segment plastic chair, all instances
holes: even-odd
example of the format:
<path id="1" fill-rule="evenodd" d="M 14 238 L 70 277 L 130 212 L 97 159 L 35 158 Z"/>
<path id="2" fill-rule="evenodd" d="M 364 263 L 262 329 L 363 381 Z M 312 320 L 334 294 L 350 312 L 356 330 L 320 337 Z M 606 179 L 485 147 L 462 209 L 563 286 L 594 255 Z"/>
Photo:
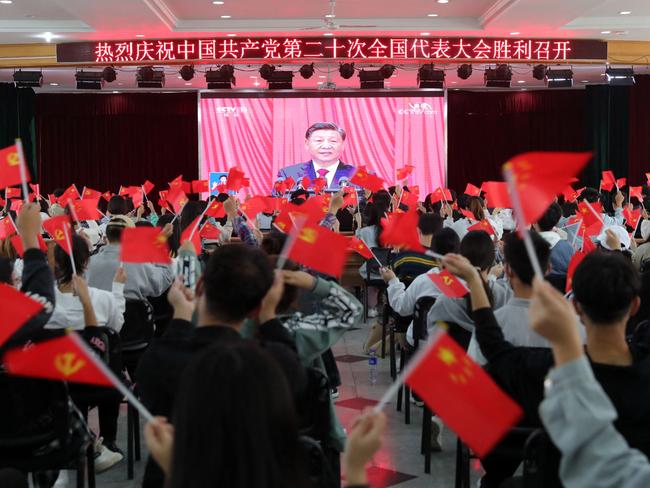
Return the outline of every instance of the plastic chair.
<path id="1" fill-rule="evenodd" d="M 364 308 L 364 320 L 368 320 L 368 313 L 369 291 L 370 288 L 376 288 L 385 292 L 387 286 L 383 279 L 372 277 L 380 274 L 380 266 L 377 260 L 384 266 L 390 266 L 391 249 L 375 247 L 371 249 L 377 259 L 371 258 L 366 261 L 366 273 L 362 290 L 362 301 Z"/>
<path id="2" fill-rule="evenodd" d="M 120 333 L 122 348 L 122 355 L 125 366 L 132 381 L 136 382 L 135 372 L 140 359 L 148 347 L 154 335 L 154 331 L 153 308 L 149 302 L 140 300 L 127 299 L 124 314 L 124 323 Z"/>

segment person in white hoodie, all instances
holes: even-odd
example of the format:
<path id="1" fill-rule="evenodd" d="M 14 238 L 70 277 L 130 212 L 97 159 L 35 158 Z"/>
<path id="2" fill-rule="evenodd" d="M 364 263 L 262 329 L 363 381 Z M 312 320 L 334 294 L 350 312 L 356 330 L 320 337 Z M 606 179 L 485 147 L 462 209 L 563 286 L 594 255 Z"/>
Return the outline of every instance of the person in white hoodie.
<path id="1" fill-rule="evenodd" d="M 549 244 L 551 249 L 550 260 L 551 269 L 549 273 L 549 277 L 558 276 L 566 277 L 569 263 L 575 251 L 572 245 L 560 235 L 556 229 L 556 226 L 562 216 L 562 210 L 558 203 L 552 203 L 534 226 L 538 231 L 540 236 Z"/>

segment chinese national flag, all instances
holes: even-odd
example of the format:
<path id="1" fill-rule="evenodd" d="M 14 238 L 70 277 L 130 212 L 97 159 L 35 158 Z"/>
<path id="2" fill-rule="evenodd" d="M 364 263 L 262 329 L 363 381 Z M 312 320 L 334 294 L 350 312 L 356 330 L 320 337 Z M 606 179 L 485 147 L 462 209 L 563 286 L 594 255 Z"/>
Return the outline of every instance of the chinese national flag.
<path id="1" fill-rule="evenodd" d="M 0 239 L 4 239 L 18 232 L 13 221 L 13 220 L 8 216 L 0 220 Z"/>
<path id="2" fill-rule="evenodd" d="M 147 196 L 155 186 L 153 183 L 148 180 L 147 180 L 143 183 L 142 188 Z"/>
<path id="3" fill-rule="evenodd" d="M 523 413 L 519 405 L 503 392 L 483 369 L 471 360 L 460 346 L 445 333 L 441 332 L 438 336 L 433 338 L 412 360 L 405 372 L 405 381 L 440 418 L 480 457 L 484 457 L 520 419 Z"/>
<path id="4" fill-rule="evenodd" d="M 584 252 L 586 251 L 576 251 L 572 256 L 569 262 L 567 270 L 567 275 L 565 291 L 567 294 L 572 288 L 572 278 L 577 267 L 580 263 L 590 251 Z M 588 237 L 587 240 L 591 241 Z"/>
<path id="5" fill-rule="evenodd" d="M 139 188 L 139 190 L 133 193 L 131 197 L 134 208 L 137 208 L 141 206 L 143 202 L 144 196 L 143 190 Z"/>
<path id="6" fill-rule="evenodd" d="M 199 224 L 201 217 L 203 216 L 199 215 L 182 231 L 180 242 L 183 243 L 186 241 L 191 241 L 195 249 L 196 254 L 199 255 L 201 254 L 201 239 L 199 229 Z"/>
<path id="7" fill-rule="evenodd" d="M 42 224 L 43 229 L 50 235 L 55 242 L 65 250 L 71 256 L 72 228 L 69 216 L 63 215 L 44 220 Z M 68 237 L 66 240 L 66 233 Z"/>
<path id="8" fill-rule="evenodd" d="M 85 199 L 81 200 L 72 201 L 71 204 L 74 210 L 76 217 L 80 220 L 97 220 L 101 219 L 101 215 L 97 208 L 99 201 L 98 199 Z"/>
<path id="9" fill-rule="evenodd" d="M 314 224 L 308 224 L 302 226 L 295 241 L 288 254 L 288 258 L 307 267 L 325 274 L 337 277 L 341 274 L 346 258 L 348 247 L 348 238 L 325 228 Z"/>
<path id="10" fill-rule="evenodd" d="M 320 221 L 329 210 L 331 195 L 320 195 L 309 198 L 303 205 L 299 205 L 295 212 L 301 213 L 307 216 L 311 221 Z"/>
<path id="11" fill-rule="evenodd" d="M 15 185 L 21 184 L 22 180 L 20 170 L 21 159 L 19 154 L 17 145 L 14 145 L 0 150 L 0 189 Z"/>
<path id="12" fill-rule="evenodd" d="M 60 205 L 65 207 L 68 203 L 68 202 L 79 199 L 80 195 L 75 185 L 73 184 L 65 190 L 65 192 L 58 198 L 58 202 Z"/>
<path id="13" fill-rule="evenodd" d="M 380 238 L 381 243 L 385 246 L 391 246 L 408 249 L 418 252 L 422 252 L 426 249 L 421 245 L 417 231 L 417 227 L 419 218 L 417 211 L 411 210 L 404 213 L 395 213 L 389 214 L 389 218 L 382 218 L 382 230 Z"/>
<path id="14" fill-rule="evenodd" d="M 602 177 L 600 185 L 602 189 L 609 191 L 613 189 L 616 184 L 616 178 L 613 172 L 608 170 L 601 173 Z"/>
<path id="15" fill-rule="evenodd" d="M 221 232 L 217 227 L 210 223 L 206 222 L 201 229 L 199 234 L 201 238 L 214 240 L 215 239 L 219 239 Z"/>
<path id="16" fill-rule="evenodd" d="M 602 215 L 602 204 L 599 202 L 590 203 L 591 207 L 593 208 L 594 212 L 592 212 L 586 202 L 583 201 L 578 204 L 578 209 L 579 215 L 581 215 L 583 219 L 583 225 L 585 228 L 589 228 L 596 223 L 602 224 L 602 220 L 598 216 Z M 599 227 L 597 233 L 601 230 Z"/>
<path id="17" fill-rule="evenodd" d="M 192 181 L 192 192 L 195 193 L 202 193 L 209 192 L 209 185 L 208 180 L 196 180 Z"/>
<path id="18" fill-rule="evenodd" d="M 488 233 L 489 235 L 493 236 L 495 235 L 493 227 L 491 225 L 487 219 L 484 219 L 471 226 L 467 228 L 467 231 L 484 231 Z"/>
<path id="19" fill-rule="evenodd" d="M 364 167 L 360 167 L 350 180 L 350 182 L 361 187 L 369 190 L 372 192 L 376 192 L 380 190 L 384 187 L 384 181 L 376 175 L 368 173 L 367 169 Z"/>
<path id="20" fill-rule="evenodd" d="M 408 191 L 404 190 L 401 197 L 401 204 L 407 205 L 406 206 L 410 209 L 416 209 L 418 205 L 418 196 L 415 194 Z"/>
<path id="21" fill-rule="evenodd" d="M 481 190 L 481 189 L 477 187 L 470 183 L 468 183 L 464 191 L 464 194 L 471 196 L 480 196 Z"/>
<path id="22" fill-rule="evenodd" d="M 589 253 L 596 250 L 596 246 L 592 239 L 589 236 L 597 234 L 601 231 L 596 232 L 593 234 L 589 234 L 588 231 L 584 231 L 582 237 L 583 241 L 582 250 L 583 253 Z"/>
<path id="23" fill-rule="evenodd" d="M 229 170 L 227 178 L 226 185 L 226 189 L 229 190 L 238 191 L 245 186 L 245 173 L 238 168 L 234 167 Z"/>
<path id="24" fill-rule="evenodd" d="M 182 189 L 177 188 L 175 189 L 169 190 L 166 197 L 167 201 L 171 204 L 176 214 L 180 213 L 184 205 L 187 203 L 188 199 L 185 193 Z"/>
<path id="25" fill-rule="evenodd" d="M 179 189 L 182 190 L 184 181 L 183 183 L 182 175 L 179 175 L 179 176 L 175 178 L 170 182 L 169 181 L 169 186 L 170 190 L 175 190 Z"/>
<path id="26" fill-rule="evenodd" d="M 438 273 L 432 273 L 426 274 L 430 279 L 439 289 L 445 296 L 452 298 L 459 298 L 465 296 L 469 291 L 465 285 L 455 276 L 445 269 Z"/>
<path id="27" fill-rule="evenodd" d="M 290 176 L 284 180 L 286 191 L 291 191 L 296 185 L 296 183 L 294 179 Z"/>
<path id="28" fill-rule="evenodd" d="M 373 253 L 364 241 L 355 237 L 351 237 L 348 249 L 357 253 L 366 259 L 370 259 L 373 258 Z"/>
<path id="29" fill-rule="evenodd" d="M 516 190 L 521 196 L 522 216 L 524 227 L 537 221 L 544 213 L 548 207 L 554 200 L 557 194 L 568 185 L 571 179 L 577 175 L 593 156 L 590 152 L 531 152 L 517 155 L 504 165 L 504 170 L 510 169 Z"/>
<path id="30" fill-rule="evenodd" d="M 406 164 L 403 168 L 398 168 L 396 172 L 396 179 L 400 181 L 405 179 L 412 173 L 414 169 L 414 165 L 410 165 Z"/>
<path id="31" fill-rule="evenodd" d="M 318 194 L 322 192 L 325 187 L 327 186 L 327 182 L 325 178 L 321 177 L 319 177 L 314 180 L 312 184 L 314 192 Z"/>
<path id="32" fill-rule="evenodd" d="M 308 189 L 311 183 L 311 181 L 309 177 L 306 176 L 302 178 L 300 184 L 304 190 Z"/>
<path id="33" fill-rule="evenodd" d="M 21 196 L 21 189 L 19 188 L 6 188 L 5 191 L 5 198 L 7 199 L 16 198 L 20 198 Z"/>
<path id="34" fill-rule="evenodd" d="M 29 183 L 29 185 L 31 189 L 34 194 L 36 199 L 40 199 L 41 198 L 40 189 L 40 184 L 36 183 L 36 184 Z"/>
<path id="35" fill-rule="evenodd" d="M 443 189 L 439 186 L 431 195 L 431 203 L 435 203 L 440 201 L 445 200 L 448 202 L 452 200 L 452 196 L 450 191 L 448 190 L 450 189 Z"/>
<path id="36" fill-rule="evenodd" d="M 68 335 L 54 339 L 37 343 L 23 349 L 12 349 L 6 353 L 3 361 L 10 375 L 33 377 L 80 383 L 84 383 L 112 387 L 114 383 L 98 368 L 85 350 L 75 342 L 71 335 Z"/>
<path id="37" fill-rule="evenodd" d="M 474 221 L 476 221 L 476 218 L 474 214 L 470 211 L 466 209 L 461 209 L 463 208 L 459 209 L 459 212 L 463 215 L 468 219 Z"/>
<path id="38" fill-rule="evenodd" d="M 280 180 L 275 182 L 273 188 L 275 192 L 281 195 L 282 195 L 287 191 L 287 187 L 285 181 L 286 180 Z"/>
<path id="39" fill-rule="evenodd" d="M 623 211 L 623 216 L 626 220 L 626 225 L 633 229 L 636 229 L 639 220 L 641 216 L 641 207 L 635 210 L 631 210 L 626 207 Z"/>
<path id="40" fill-rule="evenodd" d="M 616 180 L 616 184 L 619 190 L 624 187 L 627 186 L 627 182 L 626 178 L 623 177 Z"/>
<path id="41" fill-rule="evenodd" d="M 296 214 L 295 213 L 295 209 L 299 206 L 289 203 L 284 206 L 280 212 L 273 221 L 273 225 L 279 230 L 285 233 L 289 233 L 293 227 L 293 220 L 292 213 Z"/>
<path id="42" fill-rule="evenodd" d="M 358 204 L 358 195 L 355 189 L 353 188 L 349 188 L 351 189 L 344 194 L 343 208 L 351 206 L 356 207 Z"/>
<path id="43" fill-rule="evenodd" d="M 85 187 L 84 188 L 82 194 L 82 198 L 85 199 L 95 200 L 99 200 L 102 196 L 101 192 Z"/>
<path id="44" fill-rule="evenodd" d="M 212 199 L 209 203 L 205 213 L 206 216 L 216 218 L 221 218 L 226 216 L 226 213 L 222 203 L 215 199 Z"/>
<path id="45" fill-rule="evenodd" d="M 482 184 L 481 190 L 486 193 L 486 198 L 488 205 L 493 208 L 512 208 L 507 186 L 507 182 L 487 181 Z"/>
<path id="46" fill-rule="evenodd" d="M 257 216 L 261 212 L 265 211 L 266 206 L 266 202 L 264 197 L 256 196 L 247 200 L 242 204 L 241 203 L 240 209 L 249 219 L 254 220 Z"/>
<path id="47" fill-rule="evenodd" d="M 15 249 L 17 254 L 22 258 L 24 253 L 24 248 L 21 236 L 19 234 L 14 236 L 9 239 L 11 243 Z M 47 245 L 40 234 L 37 237 L 39 245 L 40 250 L 47 253 Z"/>
<path id="48" fill-rule="evenodd" d="M 110 200 L 113 195 L 110 191 L 107 191 L 102 194 L 102 198 L 106 200 L 106 201 L 110 201 Z"/>
<path id="49" fill-rule="evenodd" d="M 24 203 L 24 201 L 22 200 L 11 200 L 10 210 L 15 212 L 18 213 L 22 207 Z"/>
<path id="50" fill-rule="evenodd" d="M 120 261 L 134 263 L 154 263 L 169 264 L 171 261 L 169 254 L 169 248 L 166 237 L 159 228 L 153 227 L 136 227 L 132 228 L 125 228 L 123 232 L 120 256 Z"/>
<path id="51" fill-rule="evenodd" d="M 642 186 L 630 186 L 629 189 L 629 196 L 630 198 L 635 197 L 640 201 L 638 202 L 642 202 L 643 200 Z"/>
<path id="52" fill-rule="evenodd" d="M 286 200 L 281 198 L 271 197 L 264 197 L 265 206 L 264 211 L 266 213 L 271 213 L 278 212 L 281 210 L 283 203 L 283 199 L 286 203 Z"/>
<path id="53" fill-rule="evenodd" d="M 0 302 L 3 312 L 0 321 L 0 346 L 24 324 L 32 317 L 42 310 L 43 306 L 38 302 L 27 296 L 8 284 L 0 283 Z"/>

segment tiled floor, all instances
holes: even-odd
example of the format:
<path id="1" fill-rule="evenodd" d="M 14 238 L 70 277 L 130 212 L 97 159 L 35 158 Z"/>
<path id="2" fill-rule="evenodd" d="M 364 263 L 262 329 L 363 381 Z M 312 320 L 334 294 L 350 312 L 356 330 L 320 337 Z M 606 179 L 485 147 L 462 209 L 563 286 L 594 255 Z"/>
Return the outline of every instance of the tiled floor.
<path id="1" fill-rule="evenodd" d="M 382 450 L 376 456 L 369 470 L 369 477 L 373 488 L 393 487 L 402 488 L 454 488 L 456 436 L 445 428 L 443 432 L 443 451 L 432 455 L 431 475 L 424 474 L 424 459 L 419 453 L 422 414 L 419 408 L 412 405 L 411 412 L 411 425 L 405 425 L 403 413 L 395 412 L 395 397 L 384 409 L 390 421 Z M 339 389 L 340 397 L 336 402 L 338 415 L 344 425 L 348 425 L 363 408 L 376 403 L 390 384 L 389 364 L 388 357 L 378 362 L 378 382 L 374 385 L 369 385 L 368 364 L 367 360 L 363 355 L 362 347 L 368 328 L 349 331 L 334 349 L 343 384 Z M 140 486 L 145 461 L 135 462 L 135 480 L 127 481 L 126 462 L 124 461 L 108 471 L 97 476 L 97 487 L 126 488 Z M 118 444 L 126 449 L 126 414 L 120 416 L 120 431 L 118 435 Z M 480 473 L 472 470 L 472 481 L 471 486 L 475 486 Z M 142 459 L 146 458 L 145 451 Z"/>

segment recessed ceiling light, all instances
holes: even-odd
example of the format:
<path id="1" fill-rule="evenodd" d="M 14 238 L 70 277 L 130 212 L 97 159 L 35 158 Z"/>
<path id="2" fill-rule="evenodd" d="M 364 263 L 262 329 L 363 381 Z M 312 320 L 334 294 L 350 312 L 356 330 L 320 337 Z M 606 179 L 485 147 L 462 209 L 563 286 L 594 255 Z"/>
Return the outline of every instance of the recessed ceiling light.
<path id="1" fill-rule="evenodd" d="M 227 37 L 234 37 L 238 34 L 233 33 L 229 33 L 228 35 L 227 33 Z"/>
<path id="2" fill-rule="evenodd" d="M 143 34 L 136 34 L 135 37 L 142 38 L 146 36 Z"/>
<path id="3" fill-rule="evenodd" d="M 325 33 L 322 35 L 327 36 L 332 36 L 335 34 L 331 33 Z"/>
<path id="4" fill-rule="evenodd" d="M 601 31 L 601 34 L 611 34 L 611 31 L 609 30 L 604 30 L 606 31 Z"/>
<path id="5" fill-rule="evenodd" d="M 622 15 L 628 15 L 632 13 L 631 11 L 620 11 L 619 14 Z"/>
<path id="6" fill-rule="evenodd" d="M 448 0 L 437 0 L 437 3 L 444 4 L 446 4 L 450 1 Z"/>
<path id="7" fill-rule="evenodd" d="M 421 32 L 420 35 L 423 36 L 428 36 L 431 34 L 428 32 Z"/>
<path id="8" fill-rule="evenodd" d="M 220 1 L 216 0 L 212 2 L 215 5 L 223 5 L 224 3 L 224 1 Z"/>
<path id="9" fill-rule="evenodd" d="M 426 16 L 431 17 L 436 17 L 439 15 L 435 13 L 431 13 Z"/>
<path id="10" fill-rule="evenodd" d="M 55 38 L 59 36 L 56 36 L 50 32 L 46 32 L 42 34 L 37 36 L 38 37 L 42 38 L 48 43 L 49 43 Z"/>
<path id="11" fill-rule="evenodd" d="M 513 31 L 515 32 L 510 32 L 510 35 L 518 35 L 521 33 L 517 31 Z"/>
<path id="12" fill-rule="evenodd" d="M 13 0 L 0 0 L 0 4 L 4 4 L 6 5 L 14 3 L 11 1 Z"/>
<path id="13" fill-rule="evenodd" d="M 58 83 L 53 82 L 48 84 L 51 86 L 58 86 Z M 0 3 L 4 3 L 5 2 L 0 2 Z"/>
<path id="14" fill-rule="evenodd" d="M 190 86 L 193 84 L 190 82 L 186 82 L 185 84 L 186 86 Z"/>
<path id="15" fill-rule="evenodd" d="M 115 94 L 119 94 L 121 92 L 117 91 L 114 91 L 111 93 Z"/>
<path id="16" fill-rule="evenodd" d="M 524 83 L 527 81 L 523 80 L 518 80 L 518 83 L 522 84 L 520 83 Z"/>
<path id="17" fill-rule="evenodd" d="M 325 14 L 325 17 L 328 18 L 335 18 L 336 16 L 337 15 L 333 14 L 329 13 L 331 14 Z"/>
<path id="18" fill-rule="evenodd" d="M 232 17 L 229 15 L 221 15 L 220 17 L 223 19 L 229 19 Z"/>

